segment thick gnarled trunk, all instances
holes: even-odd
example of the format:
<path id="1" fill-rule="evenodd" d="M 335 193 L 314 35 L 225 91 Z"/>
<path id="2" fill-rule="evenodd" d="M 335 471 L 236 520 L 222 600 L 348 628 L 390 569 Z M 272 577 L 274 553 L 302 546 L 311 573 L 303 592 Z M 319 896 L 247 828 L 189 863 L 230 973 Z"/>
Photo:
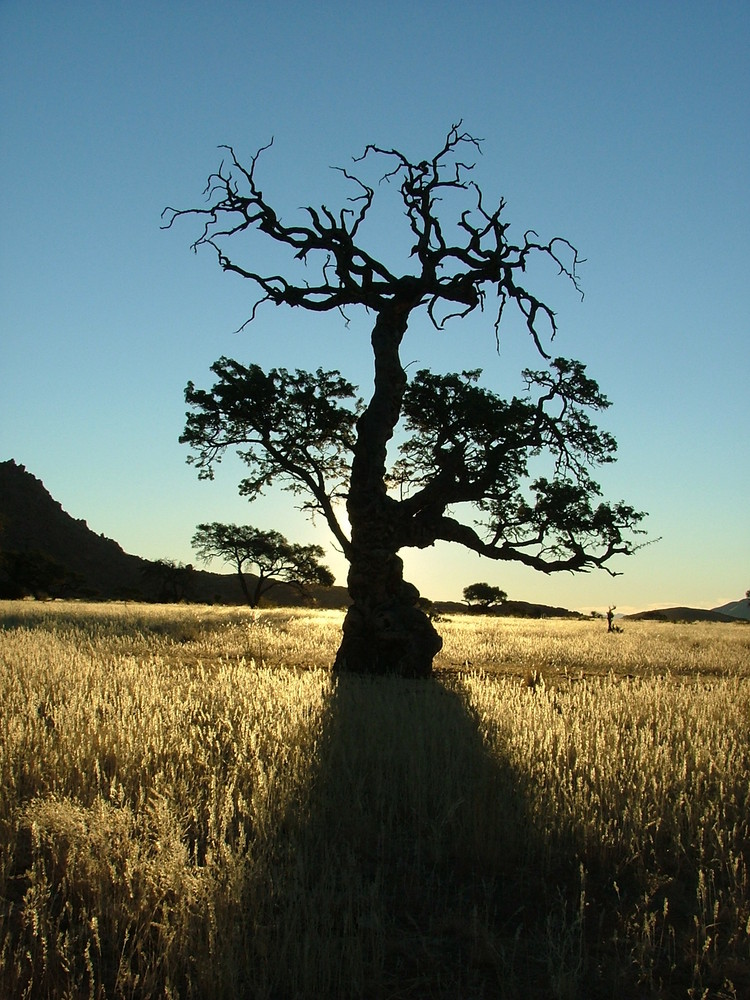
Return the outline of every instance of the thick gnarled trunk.
<path id="1" fill-rule="evenodd" d="M 442 646 L 442 641 L 427 616 L 417 606 L 419 595 L 417 589 L 403 580 L 403 564 L 397 553 L 403 542 L 396 505 L 387 495 L 385 482 L 387 446 L 400 415 L 406 377 L 400 362 L 399 347 L 406 328 L 410 304 L 405 302 L 379 314 L 372 335 L 375 364 L 375 386 L 371 400 L 358 422 L 347 508 L 351 529 L 350 565 L 348 587 L 352 602 L 344 621 L 342 642 L 334 665 L 337 671 L 422 677 L 430 676 L 433 658 Z"/>
<path id="2" fill-rule="evenodd" d="M 415 587 L 403 580 L 403 564 L 399 556 L 374 542 L 371 547 L 361 545 L 352 560 L 348 580 L 350 594 L 353 602 L 348 611 L 343 626 L 343 636 L 334 666 L 335 670 L 379 675 L 394 674 L 405 677 L 430 677 L 433 658 L 442 647 L 442 640 L 426 614 L 417 605 L 419 593 Z"/>

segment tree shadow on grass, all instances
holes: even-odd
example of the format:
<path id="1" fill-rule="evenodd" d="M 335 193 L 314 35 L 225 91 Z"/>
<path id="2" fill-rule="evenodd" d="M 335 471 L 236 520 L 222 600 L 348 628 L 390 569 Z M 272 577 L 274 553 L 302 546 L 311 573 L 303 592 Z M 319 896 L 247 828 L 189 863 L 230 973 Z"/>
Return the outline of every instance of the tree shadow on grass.
<path id="1" fill-rule="evenodd" d="M 341 675 L 325 711 L 314 776 L 305 793 L 286 865 L 285 909 L 285 934 L 296 941 L 278 995 L 384 998 L 461 998 L 571 995 L 566 984 L 574 981 L 578 944 L 567 932 L 573 925 L 565 895 L 544 885 L 544 846 L 530 824 L 523 779 L 485 746 L 477 720 L 460 691 L 438 680 L 412 681 Z M 564 933 L 555 934 L 555 969 L 550 970 L 548 900 L 552 894 Z"/>

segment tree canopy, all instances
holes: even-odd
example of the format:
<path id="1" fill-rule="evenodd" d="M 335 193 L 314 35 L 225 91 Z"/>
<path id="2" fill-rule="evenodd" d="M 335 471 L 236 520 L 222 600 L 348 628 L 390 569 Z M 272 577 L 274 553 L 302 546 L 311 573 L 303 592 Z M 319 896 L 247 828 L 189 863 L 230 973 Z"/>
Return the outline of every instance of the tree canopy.
<path id="1" fill-rule="evenodd" d="M 193 547 L 204 562 L 216 557 L 232 564 L 236 570 L 241 588 L 247 602 L 254 608 L 258 605 L 262 597 L 281 583 L 293 586 L 305 594 L 305 585 L 314 584 L 331 587 L 335 579 L 329 569 L 319 562 L 326 554 L 321 546 L 292 544 L 280 533 L 273 530 L 265 531 L 249 526 L 213 522 L 198 525 L 192 540 Z M 245 566 L 255 566 L 257 576 L 253 586 L 249 588 L 245 573 Z"/>
<path id="2" fill-rule="evenodd" d="M 404 390 L 402 416 L 409 436 L 401 446 L 399 459 L 387 473 L 389 529 L 397 548 L 430 546 L 437 540 L 456 541 L 488 558 L 518 561 L 545 572 L 605 567 L 612 556 L 632 551 L 623 529 L 636 527 L 642 515 L 626 505 L 598 503 L 599 487 L 591 478 L 591 466 L 614 461 L 615 439 L 595 427 L 584 409 L 605 409 L 609 404 L 580 363 L 557 358 L 547 371 L 524 371 L 527 395 L 507 401 L 477 384 L 480 371 L 439 375 L 419 370 Z M 181 440 L 194 448 L 192 459 L 203 477 L 212 478 L 216 462 L 230 445 L 239 448 L 250 474 L 240 482 L 240 492 L 252 499 L 274 482 L 305 496 L 304 507 L 323 514 L 346 556 L 351 552 L 351 540 L 337 513 L 336 501 L 345 497 L 357 427 L 357 388 L 333 371 L 304 372 L 273 368 L 269 373 L 223 357 L 211 367 L 218 379 L 210 391 L 188 384 L 185 397 L 191 408 Z M 483 515 L 479 524 L 464 524 L 449 514 L 451 506 L 471 503 Z M 552 474 L 529 480 L 529 462 L 542 451 L 553 458 Z"/>
<path id="3" fill-rule="evenodd" d="M 554 311 L 525 285 L 533 258 L 548 260 L 578 289 L 578 252 L 565 237 L 544 242 L 530 229 L 515 243 L 509 238 L 504 199 L 490 210 L 462 155 L 481 147 L 458 123 L 432 158 L 412 161 L 399 151 L 370 144 L 354 163 L 385 162 L 384 182 L 397 184 L 406 222 L 405 243 L 411 264 L 407 272 L 375 256 L 364 246 L 364 223 L 376 199 L 376 189 L 351 168 L 340 171 L 354 190 L 343 209 L 305 207 L 302 221 L 287 225 L 262 193 L 256 174 L 265 146 L 243 167 L 233 149 L 206 186 L 208 208 L 166 211 L 168 228 L 180 216 L 195 215 L 204 221 L 194 248 L 211 247 L 223 269 L 246 278 L 257 291 L 247 322 L 253 321 L 264 303 L 317 312 L 363 308 L 371 315 L 374 386 L 368 400 L 358 401 L 356 388 L 337 371 L 269 371 L 222 357 L 212 368 L 217 380 L 210 391 L 187 386 L 188 415 L 182 441 L 189 445 L 200 475 L 209 477 L 226 448 L 236 448 L 249 467 L 239 489 L 250 498 L 274 482 L 303 495 L 306 508 L 323 515 L 350 565 L 348 584 L 352 600 L 337 660 L 338 669 L 426 675 L 442 641 L 418 606 L 418 591 L 404 581 L 400 550 L 450 540 L 491 559 L 518 562 L 544 572 L 608 569 L 614 556 L 633 554 L 643 514 L 625 502 L 604 502 L 591 470 L 614 459 L 616 441 L 594 424 L 590 415 L 610 406 L 582 362 L 551 356 L 546 347 L 558 331 Z M 493 326 L 496 339 L 507 308 L 516 307 L 545 367 L 522 372 L 523 391 L 506 401 L 479 383 L 480 371 L 438 374 L 424 368 L 408 378 L 399 353 L 412 315 L 422 310 L 435 329 L 448 331 L 453 322 L 485 308 L 489 291 L 496 297 Z M 255 238 L 272 242 L 289 251 L 289 276 L 263 271 Z M 407 436 L 396 462 L 388 467 L 388 446 L 400 421 Z M 227 247 L 249 245 L 248 262 L 241 262 Z M 307 266 L 309 278 L 293 280 L 299 261 Z M 345 500 L 348 524 L 341 518 L 339 500 Z"/>
<path id="4" fill-rule="evenodd" d="M 170 559 L 158 559 L 145 562 L 141 573 L 143 580 L 149 585 L 154 587 L 158 600 L 165 603 L 178 602 L 189 597 L 193 586 L 193 566 Z"/>
<path id="5" fill-rule="evenodd" d="M 508 597 L 507 593 L 499 587 L 483 582 L 477 582 L 466 587 L 463 591 L 463 598 L 470 607 L 477 607 L 483 610 L 487 610 L 506 601 Z"/>

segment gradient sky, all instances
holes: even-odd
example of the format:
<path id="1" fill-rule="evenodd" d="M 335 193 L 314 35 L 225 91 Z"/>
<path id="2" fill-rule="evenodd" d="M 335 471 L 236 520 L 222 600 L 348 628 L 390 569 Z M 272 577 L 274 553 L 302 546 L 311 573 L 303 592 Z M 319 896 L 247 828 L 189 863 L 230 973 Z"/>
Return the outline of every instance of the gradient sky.
<path id="1" fill-rule="evenodd" d="M 481 579 L 503 587 L 512 598 L 584 609 L 719 605 L 742 597 L 750 584 L 747 289 L 750 276 L 750 6 L 745 2 L 389 2 L 103 2 L 0 0 L 0 201 L 0 458 L 21 461 L 71 513 L 138 556 L 196 561 L 189 542 L 198 521 L 222 520 L 279 529 L 293 541 L 329 543 L 324 525 L 307 522 L 288 493 L 272 494 L 252 505 L 237 496 L 238 464 L 226 460 L 213 483 L 199 482 L 177 440 L 184 424 L 184 384 L 210 385 L 209 365 L 223 354 L 267 367 L 336 367 L 366 391 L 372 380 L 367 323 L 265 308 L 250 327 L 236 335 L 254 300 L 248 283 L 220 271 L 211 252 L 189 251 L 200 229 L 188 220 L 161 232 L 162 208 L 200 206 L 206 177 L 221 161 L 220 143 L 233 144 L 242 160 L 275 137 L 258 170 L 264 194 L 291 220 L 302 204 L 340 205 L 350 192 L 330 166 L 350 164 L 368 142 L 400 149 L 415 161 L 435 154 L 453 121 L 485 140 L 475 173 L 489 204 L 505 196 L 511 237 L 533 227 L 542 237 L 565 236 L 581 250 L 583 302 L 562 279 L 544 286 L 560 323 L 555 352 L 584 361 L 614 405 L 599 421 L 619 440 L 619 461 L 599 476 L 607 496 L 649 511 L 648 531 L 662 540 L 616 566 L 624 575 L 545 576 L 444 545 L 405 558 L 407 575 L 432 599 L 459 599 L 464 586 Z M 505 393 L 520 392 L 519 369 L 539 364 L 520 328 L 509 323 L 497 354 L 489 313 L 437 336 L 424 317 L 413 321 L 404 343 L 403 361 L 444 372 L 482 366 L 486 384 Z M 373 240 L 384 248 L 399 244 L 399 220 L 373 211 Z M 346 564 L 332 551 L 329 563 L 343 584 Z"/>

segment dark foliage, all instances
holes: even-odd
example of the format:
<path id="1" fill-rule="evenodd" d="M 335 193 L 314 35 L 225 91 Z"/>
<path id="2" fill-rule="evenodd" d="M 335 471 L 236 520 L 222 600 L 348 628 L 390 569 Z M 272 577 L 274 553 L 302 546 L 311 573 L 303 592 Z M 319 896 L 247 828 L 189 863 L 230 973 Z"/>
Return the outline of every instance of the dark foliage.
<path id="1" fill-rule="evenodd" d="M 506 592 L 497 586 L 491 585 L 485 582 L 477 582 L 466 587 L 463 591 L 463 597 L 471 609 L 487 610 L 505 602 L 508 596 Z"/>
<path id="2" fill-rule="evenodd" d="M 294 587 L 302 594 L 306 594 L 304 585 L 311 584 L 327 587 L 333 586 L 334 577 L 328 568 L 320 563 L 324 555 L 324 549 L 317 545 L 302 545 L 291 543 L 277 531 L 265 531 L 252 527 L 215 522 L 198 525 L 191 544 L 205 562 L 217 557 L 233 565 L 238 575 L 239 582 L 246 601 L 253 607 L 257 607 L 262 597 L 275 587 L 285 583 Z M 257 568 L 257 576 L 249 587 L 244 571 L 246 564 Z"/>

